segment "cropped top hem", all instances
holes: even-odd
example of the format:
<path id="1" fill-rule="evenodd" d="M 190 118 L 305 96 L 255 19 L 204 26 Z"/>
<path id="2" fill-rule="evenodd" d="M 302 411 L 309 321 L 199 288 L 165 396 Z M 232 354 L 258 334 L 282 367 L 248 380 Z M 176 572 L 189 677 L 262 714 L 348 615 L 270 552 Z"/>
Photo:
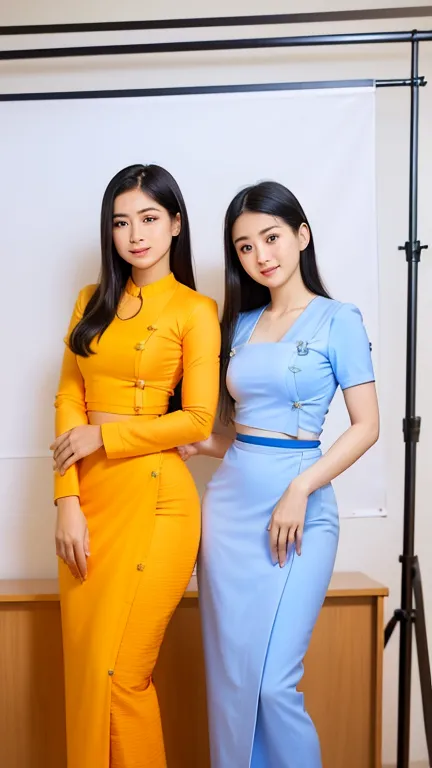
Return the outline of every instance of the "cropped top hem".
<path id="1" fill-rule="evenodd" d="M 104 402 L 90 402 L 86 404 L 86 412 L 96 412 L 107 413 L 115 415 L 123 415 L 130 416 L 131 418 L 137 415 L 146 415 L 156 417 L 167 414 L 168 405 L 162 406 L 131 406 L 115 405 Z"/>

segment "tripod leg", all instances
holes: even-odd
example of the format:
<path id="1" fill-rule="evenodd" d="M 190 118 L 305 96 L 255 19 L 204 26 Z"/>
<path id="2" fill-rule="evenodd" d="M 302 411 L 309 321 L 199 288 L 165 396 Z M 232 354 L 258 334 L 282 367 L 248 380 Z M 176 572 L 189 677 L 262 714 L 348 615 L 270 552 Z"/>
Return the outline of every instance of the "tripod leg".
<path id="1" fill-rule="evenodd" d="M 413 588 L 415 603 L 415 618 L 414 627 L 416 639 L 422 700 L 427 744 L 429 761 L 429 765 L 432 766 L 432 688 L 431 671 L 428 647 L 425 617 L 422 585 L 418 558 L 415 556 L 413 567 Z"/>

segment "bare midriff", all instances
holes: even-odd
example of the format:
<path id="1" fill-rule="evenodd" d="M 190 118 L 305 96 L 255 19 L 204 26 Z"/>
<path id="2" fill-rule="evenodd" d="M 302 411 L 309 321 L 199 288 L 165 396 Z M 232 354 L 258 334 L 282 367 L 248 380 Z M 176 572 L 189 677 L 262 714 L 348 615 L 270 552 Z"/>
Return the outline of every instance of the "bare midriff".
<path id="1" fill-rule="evenodd" d="M 287 434 L 259 429 L 246 426 L 236 423 L 235 428 L 237 433 L 247 435 L 262 437 L 292 440 L 315 440 L 319 439 L 317 435 L 300 429 L 297 436 L 292 436 Z M 118 422 L 129 421 L 133 419 L 150 420 L 159 417 L 154 415 L 118 414 L 96 411 L 88 411 L 88 420 L 90 425 L 100 425 L 110 422 Z"/>
<path id="2" fill-rule="evenodd" d="M 319 438 L 315 434 L 299 429 L 297 436 L 292 436 L 287 434 L 259 429 L 235 423 L 236 432 L 240 434 L 261 437 L 281 439 L 292 440 L 316 440 Z"/>

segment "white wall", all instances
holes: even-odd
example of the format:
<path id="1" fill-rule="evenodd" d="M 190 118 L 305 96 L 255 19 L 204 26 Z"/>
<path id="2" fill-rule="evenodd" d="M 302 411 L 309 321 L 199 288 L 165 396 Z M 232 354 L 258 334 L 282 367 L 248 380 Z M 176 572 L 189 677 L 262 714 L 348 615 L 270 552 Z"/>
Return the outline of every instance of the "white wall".
<path id="1" fill-rule="evenodd" d="M 337 570 L 361 570 L 388 585 L 391 591 L 386 611 L 388 618 L 399 603 L 400 567 L 398 560 L 402 544 L 403 475 L 404 452 L 401 425 L 404 410 L 406 269 L 405 256 L 396 250 L 407 238 L 409 89 L 385 89 L 378 94 L 377 136 L 381 314 L 381 404 L 383 437 L 385 441 L 389 478 L 387 519 L 343 520 Z M 142 87 L 225 82 L 355 78 L 360 77 L 388 78 L 409 76 L 409 47 L 402 45 L 345 48 L 239 52 L 142 57 L 43 62 L 2 62 L 0 68 L 1 91 L 46 90 L 67 88 Z M 49 0 L 10 0 L 0 8 L 0 24 L 18 24 L 143 19 L 144 9 L 147 18 L 254 13 L 264 12 L 261 0 L 220 0 L 216 5 L 196 0 L 146 2 L 124 0 L 120 6 L 112 0 L 100 3 L 77 0 L 72 4 Z M 429 479 L 432 448 L 432 409 L 429 384 L 432 374 L 430 349 L 432 265 L 430 252 L 424 253 L 420 269 L 418 364 L 418 412 L 422 417 L 422 430 L 418 453 L 417 550 L 421 560 L 429 634 L 432 643 L 432 572 Z M 13 563 L 14 555 L 26 541 L 26 568 L 19 576 L 52 574 L 52 562 L 47 563 L 47 574 L 35 573 L 37 537 L 52 526 L 51 500 L 37 488 L 42 460 L 0 461 L 0 489 L 22 477 L 21 492 L 29 513 L 1 534 L 0 563 Z M 421 92 L 419 237 L 432 248 L 432 189 L 432 146 L 429 136 L 432 123 L 432 85 Z M 395 763 L 397 707 L 397 645 L 395 637 L 385 652 L 384 763 Z M 343 31 L 381 31 L 391 29 L 432 28 L 432 18 L 348 23 L 288 27 L 288 34 L 310 34 Z M 412 742 L 412 760 L 426 758 L 417 671 L 414 659 Z M 363 7 L 376 7 L 377 3 L 352 0 L 333 0 L 327 4 L 313 0 L 303 0 L 301 11 L 334 10 Z M 200 32 L 162 32 L 132 34 L 127 39 L 136 41 L 198 37 Z M 210 37 L 278 34 L 281 28 L 210 31 Z M 266 0 L 265 13 L 297 12 L 300 6 L 292 0 Z M 432 43 L 424 43 L 421 49 L 421 71 L 432 84 Z M 12 37 L 7 47 L 24 47 L 30 41 Z M 380 0 L 379 7 L 406 6 L 408 1 L 390 2 Z M 113 43 L 125 39 L 125 34 L 112 34 L 102 39 Z M 86 36 L 85 41 L 100 39 L 96 36 Z M 410 5 L 428 5 L 417 0 Z"/>

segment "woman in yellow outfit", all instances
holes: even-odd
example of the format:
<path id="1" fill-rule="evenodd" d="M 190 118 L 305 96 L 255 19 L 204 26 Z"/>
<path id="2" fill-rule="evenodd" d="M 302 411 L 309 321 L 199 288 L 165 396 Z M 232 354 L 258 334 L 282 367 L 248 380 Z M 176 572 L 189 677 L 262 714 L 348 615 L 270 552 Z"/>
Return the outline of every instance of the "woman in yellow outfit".
<path id="1" fill-rule="evenodd" d="M 99 283 L 80 291 L 68 332 L 56 404 L 56 439 L 53 445 L 57 512 L 56 545 L 58 553 L 65 666 L 68 768 L 165 768 L 166 764 L 158 705 L 152 674 L 167 624 L 186 588 L 195 563 L 200 533 L 200 502 L 194 483 L 175 447 L 209 437 L 217 408 L 220 338 L 216 302 L 195 292 L 187 214 L 180 190 L 170 174 L 156 165 L 127 167 L 112 179 L 103 198 L 101 221 L 102 270 Z M 168 412 L 169 400 L 182 379 L 182 402 L 180 410 Z"/>

